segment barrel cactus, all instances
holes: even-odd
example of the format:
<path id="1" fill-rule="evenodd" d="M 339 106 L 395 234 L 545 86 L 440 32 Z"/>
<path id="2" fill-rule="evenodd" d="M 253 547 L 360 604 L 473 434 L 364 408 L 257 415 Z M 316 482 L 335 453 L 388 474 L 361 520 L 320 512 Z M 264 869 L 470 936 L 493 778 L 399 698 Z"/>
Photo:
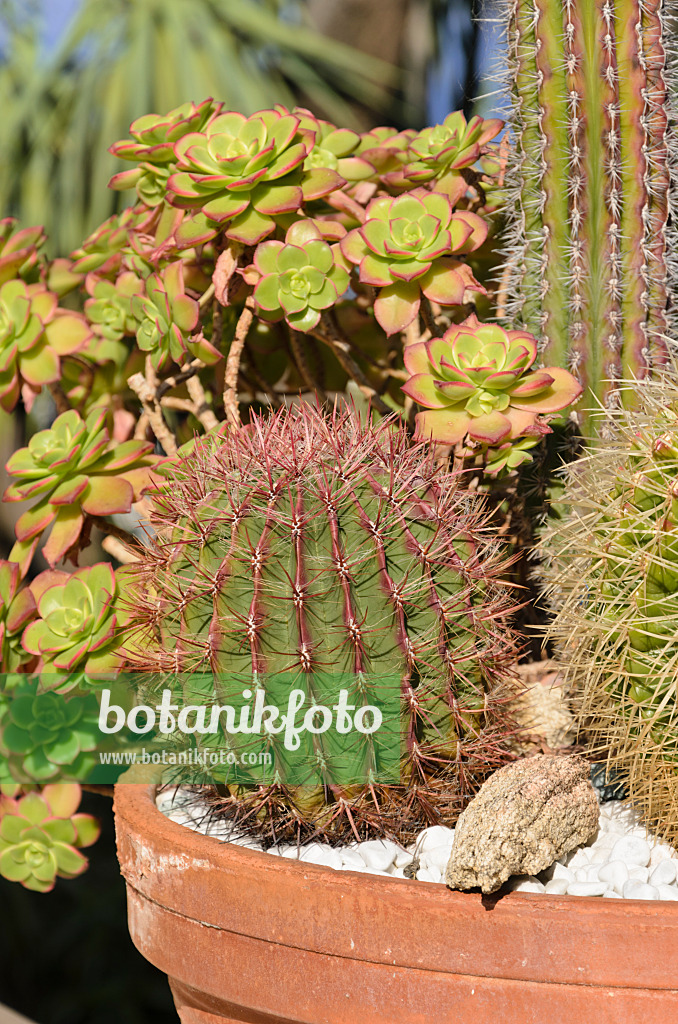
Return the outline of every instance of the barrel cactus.
<path id="1" fill-rule="evenodd" d="M 223 808 L 238 820 L 256 823 L 266 839 L 384 835 L 409 837 L 425 824 L 453 818 L 487 774 L 510 758 L 506 741 L 512 728 L 507 703 L 510 664 L 515 658 L 515 640 L 507 624 L 512 598 L 504 582 L 504 559 L 490 532 L 481 499 L 459 488 L 458 479 L 436 463 L 430 446 L 411 442 L 405 429 L 392 419 L 365 426 L 354 410 L 326 414 L 305 405 L 259 419 L 220 438 L 200 438 L 173 471 L 172 485 L 155 495 L 152 520 L 158 535 L 137 566 L 131 587 L 132 622 L 127 632 L 127 652 L 135 668 L 170 678 L 171 673 L 213 673 L 215 679 L 239 673 L 250 679 L 287 671 L 295 686 L 310 690 L 319 674 L 330 671 L 358 680 L 368 696 L 386 676 L 395 680 L 399 772 L 393 784 L 341 785 L 338 757 L 324 747 L 325 782 L 316 788 L 290 786 L 278 781 L 229 788 Z"/>
<path id="2" fill-rule="evenodd" d="M 586 732 L 594 752 L 627 777 L 630 796 L 644 811 L 649 824 L 674 842 L 678 837 L 678 388 L 674 378 L 645 383 L 641 409 L 616 413 L 617 435 L 608 449 L 595 451 L 588 460 L 571 466 L 562 501 L 569 510 L 565 518 L 551 527 L 543 542 L 548 590 L 557 613 L 550 631 L 557 639 L 578 710 L 580 727 Z"/>

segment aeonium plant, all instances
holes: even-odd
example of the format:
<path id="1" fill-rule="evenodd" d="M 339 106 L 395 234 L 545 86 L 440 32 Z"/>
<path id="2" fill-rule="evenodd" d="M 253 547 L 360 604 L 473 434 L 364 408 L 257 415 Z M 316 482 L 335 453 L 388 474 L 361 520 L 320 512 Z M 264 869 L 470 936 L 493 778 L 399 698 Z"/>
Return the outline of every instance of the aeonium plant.
<path id="1" fill-rule="evenodd" d="M 419 133 L 382 126 L 361 134 L 319 119 L 306 109 L 277 107 L 245 116 L 209 99 L 138 119 L 111 151 L 124 163 L 109 184 L 131 203 L 92 231 L 70 257 L 46 258 L 42 229 L 0 221 L 0 407 L 29 414 L 27 434 L 7 462 L 6 502 L 21 503 L 14 546 L 0 565 L 0 672 L 35 676 L 11 715 L 0 693 L 0 735 L 4 735 L 0 780 L 15 789 L 0 807 L 0 860 L 10 878 L 47 889 L 57 875 L 70 877 L 82 868 L 80 831 L 52 806 L 53 792 L 33 799 L 38 783 L 77 775 L 90 754 L 87 695 L 96 691 L 97 676 L 121 671 L 126 566 L 136 561 L 149 536 L 149 492 L 172 483 L 178 462 L 203 435 L 232 435 L 248 427 L 255 414 L 299 401 L 329 407 L 347 400 L 368 404 L 374 418 L 398 413 L 409 432 L 483 464 L 490 473 L 509 472 L 531 457 L 529 449 L 548 428 L 545 417 L 575 401 L 579 389 L 564 369 L 538 368 L 537 340 L 490 323 L 494 300 L 491 265 L 502 189 L 503 157 L 493 142 L 502 124 L 456 113 Z"/>
<path id="2" fill-rule="evenodd" d="M 404 354 L 405 366 L 411 376 L 402 389 L 426 410 L 416 415 L 417 436 L 444 444 L 485 446 L 490 452 L 486 468 L 495 473 L 509 465 L 513 467 L 530 458 L 527 449 L 550 429 L 540 417 L 565 410 L 581 395 L 582 387 L 569 372 L 559 367 L 532 368 L 537 356 L 537 339 L 526 331 L 504 330 L 500 325 L 480 323 L 474 314 L 460 324 L 451 326 L 442 336 L 408 346 Z"/>

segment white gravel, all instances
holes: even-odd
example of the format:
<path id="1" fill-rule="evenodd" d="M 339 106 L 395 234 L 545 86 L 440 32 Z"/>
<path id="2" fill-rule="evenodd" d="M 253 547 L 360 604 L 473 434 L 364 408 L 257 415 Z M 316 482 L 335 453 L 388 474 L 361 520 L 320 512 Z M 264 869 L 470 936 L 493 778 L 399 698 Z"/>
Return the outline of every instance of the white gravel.
<path id="1" fill-rule="evenodd" d="M 609 801 L 601 805 L 598 834 L 590 843 L 568 854 L 538 876 L 515 876 L 508 882 L 511 889 L 524 892 L 591 897 L 678 901 L 678 851 L 653 836 L 640 824 L 637 812 L 623 801 Z M 389 840 L 373 840 L 337 848 L 318 842 L 299 847 L 284 845 L 268 850 L 268 854 L 344 870 L 404 878 L 416 876 L 417 880 L 442 884 L 454 837 L 454 828 L 434 826 L 421 831 L 416 842 L 406 849 Z M 159 793 L 156 802 L 159 810 L 172 820 L 207 835 L 260 851 L 262 846 L 253 839 L 234 836 L 230 823 L 211 814 L 209 807 L 194 791 L 172 788 Z"/>

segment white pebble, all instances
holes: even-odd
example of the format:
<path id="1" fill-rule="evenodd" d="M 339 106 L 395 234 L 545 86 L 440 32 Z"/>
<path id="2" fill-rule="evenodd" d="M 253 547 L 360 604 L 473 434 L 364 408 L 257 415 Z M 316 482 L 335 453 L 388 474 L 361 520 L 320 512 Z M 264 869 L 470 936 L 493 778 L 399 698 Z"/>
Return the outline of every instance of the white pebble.
<path id="1" fill-rule="evenodd" d="M 403 878 L 407 878 L 404 872 L 404 867 L 393 867 L 389 873 L 390 877 Z"/>
<path id="2" fill-rule="evenodd" d="M 452 847 L 450 844 L 443 846 L 438 846 L 424 852 L 421 858 L 421 863 L 423 867 L 432 867 L 443 873 L 445 871 L 450 858 Z"/>
<path id="3" fill-rule="evenodd" d="M 623 896 L 626 899 L 653 900 L 659 898 L 659 893 L 656 887 L 634 879 L 630 879 L 625 884 L 623 888 Z"/>
<path id="4" fill-rule="evenodd" d="M 547 893 L 555 895 L 562 895 L 566 893 L 568 888 L 568 880 L 564 878 L 553 878 L 546 883 L 543 890 Z"/>
<path id="5" fill-rule="evenodd" d="M 605 832 L 600 832 L 593 845 L 594 849 L 611 849 L 614 845 L 618 838 L 617 834 Z"/>
<path id="6" fill-rule="evenodd" d="M 678 901 L 678 889 L 676 886 L 663 884 L 657 884 L 656 888 L 659 893 L 659 897 L 661 900 L 672 901 Z"/>
<path id="7" fill-rule="evenodd" d="M 640 866 L 641 865 L 633 865 L 628 865 L 629 877 L 631 880 L 635 880 L 640 882 L 647 883 L 649 878 L 649 868 Z"/>
<path id="8" fill-rule="evenodd" d="M 417 874 L 417 880 L 438 883 L 441 881 L 442 877 L 439 871 L 431 868 L 420 868 Z"/>
<path id="9" fill-rule="evenodd" d="M 231 838 L 230 830 L 225 837 L 220 837 L 213 832 L 207 833 L 217 838 L 224 838 L 224 841 L 227 841 L 242 848 L 258 851 L 262 851 L 262 847 L 261 844 L 247 837 L 237 837 Z"/>
<path id="10" fill-rule="evenodd" d="M 386 871 L 390 868 L 395 859 L 397 848 L 394 844 L 387 841 L 379 840 L 373 840 L 360 843 L 357 848 L 366 865 L 377 870 Z"/>
<path id="11" fill-rule="evenodd" d="M 630 805 L 622 801 L 610 801 L 612 816 L 616 819 L 621 821 L 630 828 L 640 821 L 640 814 Z"/>
<path id="12" fill-rule="evenodd" d="M 621 860 L 630 865 L 635 865 L 646 867 L 649 863 L 651 851 L 648 842 L 643 838 L 633 835 L 627 835 L 617 841 L 612 849 L 611 855 L 611 859 L 616 860 Z"/>
<path id="13" fill-rule="evenodd" d="M 668 859 L 660 862 L 651 870 L 649 880 L 652 885 L 670 885 L 676 881 L 678 862 Z"/>
<path id="14" fill-rule="evenodd" d="M 545 887 L 535 876 L 518 876 L 511 884 L 512 891 L 540 893 L 545 891 Z"/>
<path id="15" fill-rule="evenodd" d="M 571 853 L 568 858 L 567 865 L 570 868 L 582 868 L 587 866 L 590 862 L 590 853 L 588 848 L 582 847 Z"/>
<path id="16" fill-rule="evenodd" d="M 431 826 L 421 832 L 415 844 L 414 844 L 420 854 L 439 846 L 444 845 L 451 847 L 454 839 L 454 829 L 443 826 Z"/>
<path id="17" fill-rule="evenodd" d="M 361 856 L 357 848 L 348 848 L 341 850 L 341 856 L 344 867 L 349 870 L 360 869 L 365 866 L 365 861 Z"/>
<path id="18" fill-rule="evenodd" d="M 606 819 L 604 827 L 605 834 L 619 836 L 625 834 L 626 830 L 624 823 L 616 817 Z"/>
<path id="19" fill-rule="evenodd" d="M 567 891 L 569 895 L 587 897 L 602 896 L 606 890 L 606 884 L 602 882 L 582 882 L 578 881 L 570 883 Z"/>
<path id="20" fill-rule="evenodd" d="M 194 828 L 196 823 L 194 815 L 175 807 L 170 812 L 168 815 L 169 819 L 178 824 Z"/>
<path id="21" fill-rule="evenodd" d="M 612 889 L 621 895 L 624 884 L 629 880 L 629 872 L 626 864 L 622 861 L 610 861 L 606 864 L 600 866 L 598 870 L 598 876 L 601 881 L 606 883 L 608 888 Z"/>
<path id="22" fill-rule="evenodd" d="M 676 858 L 676 851 L 666 844 L 661 842 L 658 842 L 652 847 L 650 859 L 650 867 L 656 867 L 659 863 Z"/>
<path id="23" fill-rule="evenodd" d="M 394 864 L 396 868 L 401 868 L 412 862 L 412 854 L 407 851 L 407 849 L 401 848 L 399 847 L 395 857 Z"/>
<path id="24" fill-rule="evenodd" d="M 598 833 L 587 844 L 562 856 L 538 877 L 515 876 L 509 887 L 520 892 L 619 898 L 678 901 L 678 852 L 665 841 L 654 837 L 642 826 L 640 814 L 624 801 L 610 801 L 600 806 Z M 406 878 L 405 871 L 416 853 L 420 860 L 417 879 L 434 883 L 442 883 L 454 839 L 454 828 L 432 826 L 423 830 L 407 850 L 391 840 L 375 840 L 334 848 L 326 843 L 313 843 L 299 847 L 295 844 L 282 844 L 266 851 L 275 856 L 388 878 Z M 156 804 L 159 810 L 176 823 L 224 842 L 255 850 L 262 850 L 262 846 L 251 836 L 236 836 L 231 821 L 216 816 L 212 807 L 199 799 L 194 791 L 177 787 L 158 794 Z"/>
<path id="25" fill-rule="evenodd" d="M 342 858 L 338 850 L 333 849 L 329 845 L 321 844 L 314 844 L 303 849 L 300 859 L 302 861 L 332 868 L 339 871 L 342 867 Z"/>

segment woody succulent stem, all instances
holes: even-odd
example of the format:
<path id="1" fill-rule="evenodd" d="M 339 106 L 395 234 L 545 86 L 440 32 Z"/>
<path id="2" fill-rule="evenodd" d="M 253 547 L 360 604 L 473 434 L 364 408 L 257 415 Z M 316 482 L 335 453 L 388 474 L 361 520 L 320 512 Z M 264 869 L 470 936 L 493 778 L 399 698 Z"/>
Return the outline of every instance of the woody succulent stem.
<path id="1" fill-rule="evenodd" d="M 240 424 L 240 420 L 237 384 L 241 358 L 246 339 L 253 320 L 254 312 L 254 304 L 252 299 L 248 298 L 240 315 L 228 356 L 226 366 L 223 396 L 224 406 L 228 421 L 233 426 L 237 428 Z"/>
<path id="2" fill-rule="evenodd" d="M 621 402 L 617 381 L 633 377 L 641 380 L 666 363 L 667 303 L 666 234 L 668 214 L 667 188 L 669 180 L 664 78 L 666 59 L 663 41 L 664 2 L 581 0 L 511 0 L 509 7 L 509 63 L 514 103 L 513 126 L 516 148 L 512 177 L 516 215 L 510 248 L 513 261 L 506 315 L 543 339 L 544 360 L 570 369 L 588 390 L 578 415 L 584 434 L 591 435 L 596 429 L 586 410 L 600 403 L 608 409 Z M 632 391 L 625 391 L 623 402 L 633 403 Z"/>
<path id="3" fill-rule="evenodd" d="M 152 430 L 168 456 L 176 455 L 177 449 L 176 441 L 164 419 L 160 402 L 157 396 L 158 384 L 156 373 L 148 357 L 145 369 L 145 374 L 137 373 L 131 376 L 127 382 L 140 400 L 143 411 Z"/>

